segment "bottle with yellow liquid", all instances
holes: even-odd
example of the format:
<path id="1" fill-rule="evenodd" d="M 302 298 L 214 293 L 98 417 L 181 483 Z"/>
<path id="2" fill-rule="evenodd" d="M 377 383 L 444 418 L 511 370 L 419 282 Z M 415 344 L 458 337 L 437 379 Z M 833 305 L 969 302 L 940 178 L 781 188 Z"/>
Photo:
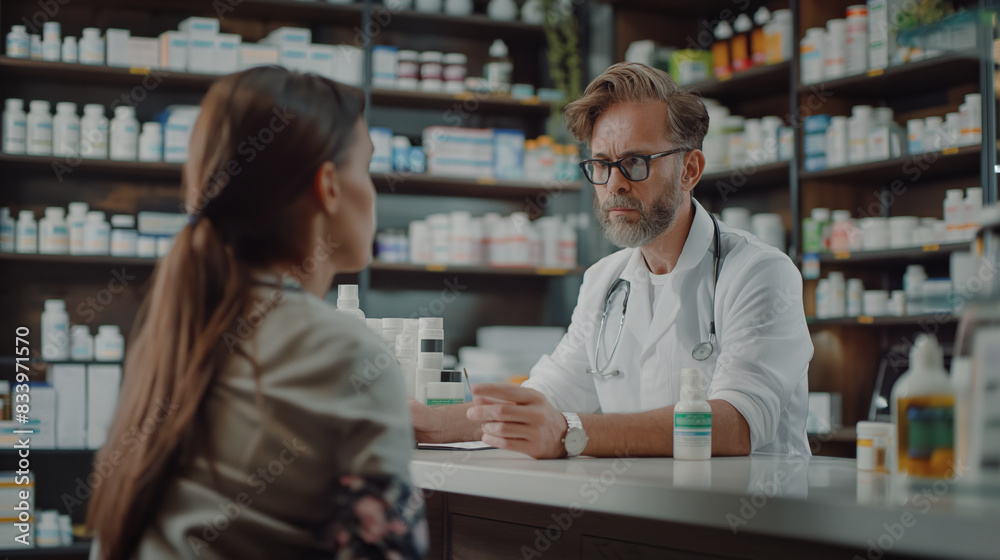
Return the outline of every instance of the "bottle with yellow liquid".
<path id="1" fill-rule="evenodd" d="M 954 440 L 954 418 L 955 400 L 953 390 L 943 366 L 943 351 L 933 336 L 922 334 L 917 337 L 910 354 L 910 368 L 894 385 L 891 396 L 892 417 L 896 430 L 897 453 L 896 458 L 896 472 L 908 476 L 924 478 L 949 478 L 953 476 L 955 467 Z"/>

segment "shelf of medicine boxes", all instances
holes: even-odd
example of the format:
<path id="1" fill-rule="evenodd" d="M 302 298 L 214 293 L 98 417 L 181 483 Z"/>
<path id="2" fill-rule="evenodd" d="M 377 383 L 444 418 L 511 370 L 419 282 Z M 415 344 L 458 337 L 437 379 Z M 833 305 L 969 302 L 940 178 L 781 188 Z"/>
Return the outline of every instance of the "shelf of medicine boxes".
<path id="1" fill-rule="evenodd" d="M 866 251 L 858 251 L 824 252 L 819 254 L 820 264 L 851 264 L 855 263 L 908 264 L 933 260 L 943 260 L 948 259 L 951 253 L 959 251 L 970 251 L 970 242 L 958 242 L 942 244 L 931 244 L 912 248 Z"/>
<path id="2" fill-rule="evenodd" d="M 124 68 L 75 64 L 14 58 L 0 55 L 0 70 L 6 76 L 47 79 L 65 82 L 127 86 L 137 86 L 154 79 L 158 87 L 182 89 L 206 90 L 220 76 L 208 74 L 161 70 L 152 71 L 146 68 Z M 372 93 L 372 103 L 378 106 L 452 110 L 458 103 L 468 111 L 472 102 L 477 111 L 512 113 L 534 116 L 546 116 L 551 110 L 551 103 L 539 101 L 537 97 L 518 99 L 496 95 L 475 94 L 470 92 L 457 94 L 424 92 L 379 88 L 373 88 Z"/>
<path id="3" fill-rule="evenodd" d="M 616 8 L 634 10 L 651 10 L 659 13 L 672 15 L 705 16 L 711 15 L 718 19 L 723 11 L 728 9 L 731 13 L 737 11 L 740 3 L 735 3 L 731 0 L 703 0 L 695 3 L 690 0 L 599 0 L 600 2 L 611 5 Z"/>
<path id="4" fill-rule="evenodd" d="M 979 61 L 976 50 L 963 50 L 943 54 L 927 59 L 889 67 L 882 70 L 870 70 L 864 73 L 813 84 L 799 85 L 799 95 L 814 93 L 822 98 L 830 95 L 893 98 L 913 92 L 947 88 L 958 84 L 978 82 L 979 76 Z"/>
<path id="5" fill-rule="evenodd" d="M 767 186 L 788 186 L 790 161 L 779 161 L 758 165 L 746 165 L 738 168 L 703 174 L 697 186 L 696 194 L 703 194 L 723 197 L 737 191 L 742 191 Z"/>
<path id="6" fill-rule="evenodd" d="M 958 317 L 949 313 L 941 313 L 939 314 L 928 314 L 897 316 L 870 316 L 844 317 L 820 319 L 813 317 L 807 317 L 807 324 L 811 327 L 832 327 L 865 326 L 877 327 L 882 326 L 916 326 L 934 323 L 941 324 L 950 324 L 958 321 Z"/>
<path id="7" fill-rule="evenodd" d="M 728 79 L 720 80 L 715 78 L 693 83 L 688 86 L 698 91 L 703 97 L 715 99 L 724 104 L 780 94 L 788 95 L 792 61 L 786 61 L 779 63 L 755 67 L 741 72 L 735 73 Z"/>
<path id="8" fill-rule="evenodd" d="M 486 177 L 477 179 L 435 176 L 423 174 L 387 173 L 372 173 L 371 177 L 378 193 L 386 194 L 439 195 L 482 198 L 527 198 L 560 192 L 581 190 L 581 182 L 501 180 Z M 69 169 L 73 173 L 108 175 L 127 177 L 158 178 L 180 181 L 182 164 L 174 163 L 130 161 L 117 161 L 102 159 L 82 159 L 71 161 L 62 157 L 0 154 L 0 170 L 7 168 L 23 168 L 55 173 L 66 177 Z"/>
<path id="9" fill-rule="evenodd" d="M 922 180 L 954 176 L 956 174 L 978 174 L 982 147 L 978 145 L 948 148 L 939 152 L 931 152 L 851 165 L 843 166 L 808 172 L 800 169 L 799 177 L 801 181 L 834 179 L 845 182 L 857 183 L 865 186 L 899 180 L 908 185 Z"/>

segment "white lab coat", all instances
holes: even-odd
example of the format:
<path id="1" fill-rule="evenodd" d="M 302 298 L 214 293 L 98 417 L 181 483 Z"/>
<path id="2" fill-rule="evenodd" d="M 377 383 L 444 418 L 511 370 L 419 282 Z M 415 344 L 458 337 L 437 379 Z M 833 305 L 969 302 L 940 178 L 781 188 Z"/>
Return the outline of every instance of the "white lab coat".
<path id="1" fill-rule="evenodd" d="M 668 406 L 680 401 L 681 368 L 699 367 L 710 377 L 709 399 L 722 399 L 732 404 L 749 423 L 752 451 L 810 454 L 805 428 L 808 408 L 807 365 L 814 353 L 802 306 L 802 277 L 793 262 L 783 253 L 749 233 L 720 224 L 722 261 L 714 309 L 717 338 L 711 358 L 700 363 L 690 355 L 695 345 L 708 339 L 713 287 L 714 228 L 708 212 L 695 201 L 696 213 L 684 248 L 661 293 L 655 311 L 651 313 L 649 273 L 638 249 L 623 249 L 599 261 L 586 271 L 568 332 L 551 355 L 542 356 L 523 385 L 542 392 L 561 411 L 617 413 L 639 412 Z M 598 367 L 593 358 L 606 294 L 612 282 L 621 276 L 632 284 L 620 345 L 607 370 L 620 370 L 622 375 L 604 378 L 587 373 L 587 369 Z M 609 314 L 601 366 L 612 348 L 621 316 L 621 306 L 616 304 Z"/>

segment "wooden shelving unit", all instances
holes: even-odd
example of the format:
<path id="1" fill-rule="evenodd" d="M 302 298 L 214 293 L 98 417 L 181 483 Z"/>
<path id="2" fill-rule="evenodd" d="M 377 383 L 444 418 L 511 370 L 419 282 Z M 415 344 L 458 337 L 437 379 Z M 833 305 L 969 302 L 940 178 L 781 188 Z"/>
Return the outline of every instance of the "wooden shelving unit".
<path id="1" fill-rule="evenodd" d="M 810 326 L 815 328 L 828 327 L 848 327 L 853 326 L 864 327 L 917 326 L 924 324 L 935 323 L 943 325 L 957 322 L 958 318 L 951 314 L 942 313 L 938 314 L 910 315 L 906 316 L 881 316 L 877 317 L 869 316 L 830 318 L 819 319 L 814 317 L 808 317 L 807 321 Z"/>
<path id="2" fill-rule="evenodd" d="M 934 244 L 920 247 L 874 251 L 826 253 L 819 253 L 820 264 L 866 264 L 879 263 L 884 264 L 897 263 L 901 264 L 922 262 L 932 260 L 945 260 L 955 251 L 967 251 L 971 248 L 968 242 L 962 243 Z"/>
<path id="3" fill-rule="evenodd" d="M 883 70 L 871 70 L 865 73 L 812 84 L 798 84 L 800 94 L 818 92 L 840 96 L 856 96 L 860 97 L 881 96 L 898 96 L 907 92 L 945 87 L 963 80 L 974 81 L 979 79 L 979 60 L 977 51 L 962 51 L 942 54 L 938 56 L 897 66 L 891 66 Z"/>
<path id="4" fill-rule="evenodd" d="M 740 98 L 755 98 L 774 95 L 787 95 L 789 82 L 791 74 L 791 60 L 779 63 L 756 67 L 741 72 L 735 73 L 727 80 L 711 79 L 689 85 L 698 91 L 705 97 L 715 99 L 724 103 Z"/>
<path id="5" fill-rule="evenodd" d="M 928 180 L 951 176 L 957 173 L 975 173 L 978 169 L 982 147 L 978 145 L 945 149 L 939 152 L 933 152 L 820 170 L 809 172 L 800 169 L 800 179 L 804 181 L 815 180 L 837 180 L 847 182 L 861 181 L 872 184 L 889 181 L 900 180 L 907 184 L 915 184 Z"/>

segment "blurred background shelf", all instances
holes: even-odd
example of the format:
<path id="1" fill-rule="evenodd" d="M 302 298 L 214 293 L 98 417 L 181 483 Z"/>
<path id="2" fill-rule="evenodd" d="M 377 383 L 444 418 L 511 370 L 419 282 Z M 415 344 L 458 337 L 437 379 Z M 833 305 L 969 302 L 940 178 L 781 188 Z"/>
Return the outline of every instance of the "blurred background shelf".
<path id="1" fill-rule="evenodd" d="M 697 188 L 701 189 L 710 189 L 714 191 L 730 189 L 739 190 L 756 188 L 769 185 L 787 187 L 789 179 L 790 161 L 779 161 L 759 165 L 754 167 L 748 166 L 742 168 L 703 174 Z"/>
<path id="2" fill-rule="evenodd" d="M 756 67 L 733 74 L 731 78 L 725 80 L 711 79 L 694 83 L 689 86 L 699 91 L 702 96 L 718 100 L 724 104 L 738 98 L 762 97 L 772 95 L 787 95 L 789 91 L 789 84 L 791 73 L 791 60 L 779 63 Z"/>
<path id="3" fill-rule="evenodd" d="M 881 97 L 899 95 L 904 92 L 920 91 L 945 88 L 958 83 L 974 81 L 978 78 L 979 68 L 979 60 L 976 51 L 961 51 L 944 54 L 928 59 L 890 67 L 883 70 L 872 70 L 867 73 L 844 77 L 814 84 L 797 86 L 800 93 L 816 93 L 822 95 L 832 94 L 838 96 L 870 96 Z"/>
<path id="4" fill-rule="evenodd" d="M 373 105 L 429 109 L 479 111 L 503 112 L 510 114 L 524 114 L 529 116 L 544 117 L 551 112 L 551 103 L 541 102 L 537 98 L 517 99 L 506 96 L 469 92 L 456 94 L 427 92 L 381 88 L 373 88 L 371 93 Z"/>
<path id="5" fill-rule="evenodd" d="M 947 324 L 957 323 L 958 318 L 951 314 L 925 314 L 919 315 L 875 317 L 867 316 L 820 319 L 813 317 L 807 317 L 807 322 L 810 327 L 836 327 L 857 326 L 868 327 L 891 326 L 917 326 L 930 323 Z"/>
<path id="6" fill-rule="evenodd" d="M 820 253 L 820 263 L 829 263 L 846 264 L 857 263 L 914 263 L 927 260 L 946 259 L 954 252 L 961 251 L 968 251 L 970 247 L 970 242 L 962 242 L 958 243 L 936 244 L 913 248 L 872 251 L 825 253 Z"/>
<path id="7" fill-rule="evenodd" d="M 374 261 L 369 268 L 376 273 L 457 273 L 477 275 L 513 276 L 526 277 L 565 276 L 582 274 L 586 268 L 580 267 L 572 269 L 541 268 L 529 267 L 495 267 L 448 265 L 420 265 L 404 263 L 389 263 Z"/>
<path id="8" fill-rule="evenodd" d="M 108 266 L 140 266 L 151 267 L 155 265 L 158 259 L 142 257 L 122 257 L 106 255 L 69 255 L 27 254 L 0 252 L 0 262 L 54 264 Z"/>
<path id="9" fill-rule="evenodd" d="M 802 181 L 835 179 L 847 182 L 858 182 L 874 185 L 878 183 L 897 179 L 909 184 L 928 179 L 947 177 L 959 173 L 974 174 L 979 172 L 982 147 L 978 145 L 947 149 L 942 151 L 911 155 L 880 161 L 844 166 L 809 172 L 800 169 L 799 176 Z"/>
<path id="10" fill-rule="evenodd" d="M 509 180 L 500 180 L 489 178 L 473 179 L 435 176 L 423 174 L 385 173 L 373 173 L 371 176 L 378 192 L 385 194 L 408 194 L 495 198 L 517 198 L 534 197 L 548 193 L 577 192 L 582 190 L 582 183 L 577 181 L 571 182 L 560 181 L 544 182 Z"/>
<path id="11" fill-rule="evenodd" d="M 55 547 L 49 548 L 20 548 L 0 549 L 0 555 L 6 558 L 45 558 L 53 560 L 65 557 L 79 557 L 88 555 L 92 544 L 88 541 L 80 541 L 68 546 Z"/>
<path id="12" fill-rule="evenodd" d="M 0 154 L 0 169 L 8 169 L 38 173 L 52 173 L 53 177 L 61 176 L 64 181 L 70 178 L 76 173 L 94 175 L 142 178 L 156 178 L 175 179 L 179 182 L 183 165 L 177 163 L 126 161 L 117 161 L 105 159 L 73 159 L 62 157 Z"/>

